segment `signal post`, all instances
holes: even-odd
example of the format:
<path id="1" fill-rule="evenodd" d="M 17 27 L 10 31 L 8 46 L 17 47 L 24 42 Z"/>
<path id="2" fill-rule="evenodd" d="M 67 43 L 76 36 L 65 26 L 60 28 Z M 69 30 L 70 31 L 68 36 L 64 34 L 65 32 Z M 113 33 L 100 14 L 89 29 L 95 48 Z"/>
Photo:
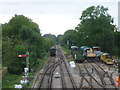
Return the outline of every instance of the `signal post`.
<path id="1" fill-rule="evenodd" d="M 17 57 L 26 57 L 26 68 L 24 68 L 25 76 L 23 76 L 23 81 L 22 79 L 23 84 L 28 83 L 29 83 L 29 78 L 28 80 L 29 76 L 29 50 L 28 52 L 27 50 L 25 55 L 17 55 Z"/>

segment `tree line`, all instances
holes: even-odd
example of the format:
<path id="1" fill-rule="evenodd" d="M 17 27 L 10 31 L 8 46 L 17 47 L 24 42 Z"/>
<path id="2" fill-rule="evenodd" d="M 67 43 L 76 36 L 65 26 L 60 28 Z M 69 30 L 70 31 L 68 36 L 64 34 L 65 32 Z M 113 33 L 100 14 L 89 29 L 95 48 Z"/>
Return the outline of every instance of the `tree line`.
<path id="1" fill-rule="evenodd" d="M 40 65 L 40 61 L 44 58 L 49 50 L 50 47 L 55 44 L 55 42 L 53 38 L 49 38 L 44 36 L 41 36 L 40 30 L 37 24 L 30 19 L 26 17 L 23 15 L 14 15 L 16 16 L 12 17 L 8 23 L 2 24 L 2 62 L 3 66 L 9 67 L 8 68 L 9 73 L 20 74 L 22 73 L 24 68 L 25 68 L 26 64 L 26 62 L 25 57 L 20 57 L 22 58 L 17 57 L 17 55 L 21 55 L 26 54 L 26 51 L 29 51 L 30 54 L 29 59 L 30 59 L 29 62 L 30 68 L 35 69 Z"/>
<path id="2" fill-rule="evenodd" d="M 60 38 L 59 40 L 61 44 L 66 46 L 68 43 L 66 42 L 69 42 L 69 46 L 74 45 L 76 45 L 80 47 L 83 46 L 89 46 L 91 47 L 96 46 L 100 46 L 104 52 L 107 52 L 113 55 L 115 55 L 120 56 L 118 53 L 120 53 L 120 44 L 119 40 L 120 36 L 120 32 L 118 32 L 115 25 L 113 25 L 114 19 L 110 16 L 108 12 L 108 8 L 106 8 L 102 6 L 98 5 L 100 6 L 93 6 L 89 7 L 85 10 L 82 13 L 81 17 L 78 19 L 80 19 L 80 23 L 74 28 L 76 29 L 71 29 L 66 31 L 64 34 L 64 35 L 58 37 Z"/>
<path id="3" fill-rule="evenodd" d="M 21 74 L 23 71 L 23 69 L 25 66 L 26 65 L 25 58 L 18 58 L 17 55 L 21 55 L 26 53 L 26 51 L 29 51 L 30 53 L 30 67 L 36 69 L 36 67 L 40 65 L 40 61 L 45 57 L 51 46 L 57 43 L 58 45 L 58 43 L 64 46 L 67 46 L 76 45 L 80 47 L 83 46 L 91 46 L 89 47 L 96 46 L 100 46 L 104 52 L 107 52 L 113 55 L 115 55 L 119 56 L 120 50 L 120 44 L 119 40 L 120 36 L 120 32 L 118 32 L 115 25 L 113 25 L 114 20 L 108 13 L 108 8 L 106 8 L 102 6 L 92 6 L 83 11 L 81 17 L 78 19 L 80 19 L 80 23 L 73 29 L 68 30 L 63 34 L 65 35 L 59 35 L 56 37 L 55 35 L 47 34 L 43 36 L 41 35 L 40 30 L 37 24 L 30 19 L 26 17 L 23 15 L 16 15 L 10 19 L 10 20 L 8 23 L 2 24 L 2 62 L 3 66 L 9 67 L 8 68 L 9 73 Z"/>

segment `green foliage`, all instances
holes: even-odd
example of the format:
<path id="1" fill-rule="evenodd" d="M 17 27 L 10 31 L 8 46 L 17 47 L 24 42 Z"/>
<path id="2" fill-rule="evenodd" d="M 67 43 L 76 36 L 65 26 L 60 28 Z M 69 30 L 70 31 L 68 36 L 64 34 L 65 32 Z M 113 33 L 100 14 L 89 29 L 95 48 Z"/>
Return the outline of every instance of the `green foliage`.
<path id="1" fill-rule="evenodd" d="M 3 49 L 2 54 L 2 65 L 5 66 L 9 66 L 12 62 L 12 61 L 16 60 L 14 58 L 15 52 L 14 54 L 13 50 L 12 46 L 11 48 L 12 44 L 9 39 L 10 38 L 3 38 L 2 45 L 2 51 Z"/>
<path id="2" fill-rule="evenodd" d="M 43 37 L 51 39 L 54 43 L 55 45 L 56 41 L 56 36 L 51 34 L 45 34 Z"/>
<path id="3" fill-rule="evenodd" d="M 49 51 L 50 47 L 52 47 L 54 45 L 54 41 L 52 39 L 48 38 L 45 37 L 44 39 L 45 43 L 44 41 L 44 46 L 46 51 Z"/>
<path id="4" fill-rule="evenodd" d="M 67 41 L 69 41 L 69 45 L 73 45 L 77 44 L 76 38 L 77 32 L 74 30 L 67 30 L 64 34 L 62 38 L 62 40 L 63 44 L 67 44 Z"/>
<path id="5" fill-rule="evenodd" d="M 23 69 L 25 66 L 26 61 L 25 63 L 26 59 L 24 57 L 20 58 L 16 56 L 19 55 L 24 55 L 26 52 L 26 47 L 23 45 L 15 45 L 13 53 L 14 52 L 15 53 L 14 56 L 15 54 L 14 58 L 15 60 L 11 63 L 12 64 L 8 66 L 8 70 L 10 73 L 21 74 L 23 71 Z"/>
<path id="6" fill-rule="evenodd" d="M 32 32 L 28 26 L 23 25 L 20 29 L 19 32 L 19 37 L 23 40 L 21 41 L 25 41 L 26 39 L 26 41 L 31 38 L 31 34 Z"/>
<path id="7" fill-rule="evenodd" d="M 17 45 L 14 47 L 14 51 L 16 52 L 16 56 L 17 55 L 25 54 L 26 52 L 26 47 L 23 45 Z"/>
<path id="8" fill-rule="evenodd" d="M 120 53 L 119 55 L 120 51 L 120 41 L 119 43 L 120 37 L 120 32 L 116 31 L 115 34 L 115 46 L 116 46 L 115 50 L 118 57 L 120 57 Z"/>
<path id="9" fill-rule="evenodd" d="M 41 36 L 39 27 L 38 26 L 36 23 L 32 22 L 32 20 L 22 15 L 15 15 L 9 22 L 2 25 L 3 39 L 3 43 L 2 41 L 3 47 L 3 53 L 2 51 L 3 57 L 3 66 L 4 66 L 8 67 L 9 73 L 20 74 L 23 72 L 23 68 L 25 67 L 25 57 L 21 58 L 18 58 L 17 55 L 20 55 L 25 54 L 29 49 L 30 55 L 29 60 L 30 58 L 30 64 L 31 68 L 37 68 L 38 65 L 39 67 L 39 63 L 38 59 L 46 57 L 45 56 L 45 55 L 49 49 L 53 44 L 55 44 L 56 37 L 50 37 L 53 39 L 47 40 L 49 39 L 45 39 Z"/>
<path id="10" fill-rule="evenodd" d="M 111 52 L 112 54 L 112 50 L 114 47 L 114 30 L 115 26 L 111 23 L 113 23 L 113 18 L 111 18 L 111 17 L 107 12 L 108 9 L 103 7 L 104 6 L 100 6 L 94 7 L 96 6 L 92 6 L 88 8 L 85 11 L 84 10 L 80 19 L 81 20 L 81 24 L 77 27 L 78 32 L 80 37 L 78 38 L 80 38 L 82 42 L 81 45 L 84 45 L 93 46 L 97 45 L 103 48 L 103 50 L 108 51 L 106 52 Z M 110 45 L 112 46 L 109 46 Z"/>
<path id="11" fill-rule="evenodd" d="M 57 45 L 58 43 L 62 45 L 62 39 L 63 35 L 58 35 L 56 39 L 57 39 L 56 43 L 57 41 Z"/>
<path id="12" fill-rule="evenodd" d="M 18 75 L 6 73 L 8 74 L 4 75 L 6 76 L 2 78 L 2 87 L 3 89 L 6 88 L 14 88 L 14 84 L 19 84 L 22 77 L 22 75 Z M 15 89 L 13 89 L 13 90 L 14 90 Z"/>
<path id="13" fill-rule="evenodd" d="M 57 40 L 55 35 L 50 34 L 46 34 L 42 37 L 45 37 L 43 39 L 44 45 L 43 46 L 45 47 L 45 51 L 47 51 L 47 52 L 51 49 L 49 48 L 56 44 Z"/>
<path id="14" fill-rule="evenodd" d="M 114 33 L 115 35 L 114 29 L 115 31 L 115 26 L 113 24 L 113 18 L 109 15 L 107 11 L 108 11 L 108 8 L 104 8 L 103 6 L 99 6 L 95 7 L 96 6 L 93 6 L 89 7 L 85 10 L 82 12 L 82 16 L 80 18 L 81 21 L 80 24 L 77 25 L 77 27 L 75 27 L 75 30 L 69 30 L 64 33 L 62 40 L 63 43 L 66 44 L 66 41 L 69 40 L 70 42 L 70 46 L 72 45 L 76 45 L 80 47 L 83 46 L 90 46 L 90 47 L 94 46 L 98 46 L 102 47 L 102 50 L 106 52 L 108 52 L 112 54 L 114 53 L 116 49 L 114 48 L 115 46 L 114 42 L 115 38 Z"/>

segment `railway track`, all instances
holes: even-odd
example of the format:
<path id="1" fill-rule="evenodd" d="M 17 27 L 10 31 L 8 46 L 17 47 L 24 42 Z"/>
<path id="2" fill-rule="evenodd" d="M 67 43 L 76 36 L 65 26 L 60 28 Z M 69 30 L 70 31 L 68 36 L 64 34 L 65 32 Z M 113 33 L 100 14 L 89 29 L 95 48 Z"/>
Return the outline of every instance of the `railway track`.
<path id="1" fill-rule="evenodd" d="M 54 75 L 54 71 L 57 69 L 55 68 L 59 68 L 59 72 L 58 73 L 60 74 L 60 78 L 59 76 L 61 83 L 60 88 L 74 88 L 72 89 L 76 90 L 77 86 L 76 87 L 75 82 L 72 76 L 67 64 L 65 60 L 66 60 L 63 54 L 59 48 L 57 48 L 56 57 L 55 58 L 51 58 L 48 65 L 47 64 L 44 70 L 40 81 L 39 86 L 38 88 L 42 88 L 40 89 L 45 88 L 49 88 L 47 89 L 55 88 L 53 84 L 54 78 L 55 78 Z"/>
<path id="2" fill-rule="evenodd" d="M 41 82 L 40 83 L 39 88 L 51 88 L 52 79 L 53 75 L 53 73 L 56 67 L 60 65 L 58 64 L 62 63 L 58 61 L 56 62 L 54 62 L 54 63 L 50 65 L 46 68 L 45 69 L 41 78 Z"/>
<path id="3" fill-rule="evenodd" d="M 104 70 L 104 69 L 101 64 L 100 64 L 96 62 L 92 63 L 88 61 L 85 62 L 80 64 L 75 64 L 78 66 L 76 70 L 77 74 L 75 75 L 73 74 L 75 73 L 71 72 L 71 68 L 70 68 L 68 63 L 64 55 L 60 49 L 61 48 L 55 47 L 57 48 L 56 52 L 56 56 L 54 57 L 50 57 L 48 63 L 49 64 L 46 64 L 44 71 L 43 70 L 42 74 L 38 75 L 39 80 L 38 87 L 36 88 L 40 89 L 45 88 L 50 90 L 51 89 L 56 88 L 58 87 L 63 89 L 64 90 L 66 88 L 72 88 L 74 90 L 78 89 L 82 90 L 86 89 L 95 90 L 100 89 L 104 90 L 108 90 L 112 87 L 114 90 L 118 90 L 117 89 L 115 86 L 114 81 L 112 77 L 112 76 L 116 69 L 108 67 L 109 66 L 103 65 L 108 69 Z M 108 71 L 105 70 L 109 70 L 111 69 L 113 71 L 110 73 L 108 73 Z M 76 78 L 75 76 L 77 76 L 78 79 L 74 79 Z M 54 75 L 58 74 L 57 75 L 57 76 Z M 80 80 L 79 81 L 79 82 L 76 81 Z M 109 85 L 110 87 L 110 88 L 108 87 Z"/>
<path id="4" fill-rule="evenodd" d="M 80 83 L 80 88 L 82 89 L 83 88 L 87 88 L 91 89 L 96 90 L 96 88 L 104 88 L 104 86 L 95 78 L 93 74 L 90 74 L 92 73 L 88 70 L 91 68 L 87 68 L 86 65 L 85 66 L 83 62 L 82 64 L 78 65 L 80 71 L 81 77 L 82 75 L 81 81 L 82 83 Z M 84 80 L 87 82 L 82 81 Z M 85 76 L 85 74 L 86 74 L 86 75 Z M 83 83 L 83 82 L 84 82 L 85 83 Z M 94 83 L 93 84 L 93 82 L 94 82 Z M 89 84 L 86 84 L 87 83 Z"/>
<path id="5" fill-rule="evenodd" d="M 93 89 L 98 88 L 103 88 L 104 90 L 104 85 L 102 85 L 99 79 L 94 77 L 93 73 L 92 75 L 93 72 L 93 68 L 91 68 L 92 70 L 91 69 L 92 72 L 90 72 L 90 67 L 89 69 L 88 64 L 85 65 L 84 63 L 82 64 L 85 69 L 86 70 L 88 74 L 91 79 L 90 81 L 91 83 L 92 88 L 95 88 Z M 92 83 L 93 79 L 96 83 L 95 85 Z"/>
<path id="6" fill-rule="evenodd" d="M 115 86 L 113 78 L 111 76 L 110 77 L 108 73 L 109 69 L 106 71 L 102 68 L 104 67 L 102 67 L 97 63 L 95 63 L 96 65 L 100 67 L 101 70 L 105 73 L 104 76 L 106 75 L 109 79 L 111 83 L 111 85 L 114 85 Z"/>
<path id="7" fill-rule="evenodd" d="M 83 88 L 92 88 L 90 87 L 94 88 L 91 86 L 91 84 L 87 78 L 86 78 L 85 73 L 84 71 L 83 73 L 84 69 L 80 67 L 82 66 L 78 65 L 78 67 L 80 71 L 81 81 L 80 85 L 80 89 Z M 85 82 L 87 85 L 84 85 Z"/>
<path id="8" fill-rule="evenodd" d="M 86 61 L 86 62 L 78 64 L 77 66 L 78 66 L 80 73 L 81 81 L 80 85 L 80 89 L 87 88 L 89 88 L 95 90 L 101 88 L 104 90 L 108 90 L 110 89 L 114 90 L 118 90 L 118 88 L 116 88 L 115 83 L 111 75 L 115 72 L 116 69 L 114 68 L 115 69 L 111 72 L 113 73 L 108 74 L 108 71 L 104 70 L 104 67 L 100 64 L 96 62 L 92 63 L 93 62 Z M 107 70 L 113 69 L 109 67 L 105 65 L 103 66 L 106 66 Z"/>
<path id="9" fill-rule="evenodd" d="M 103 67 L 103 66 L 96 62 L 92 63 L 87 62 L 89 63 L 87 64 L 89 64 L 93 67 L 100 79 L 105 89 L 112 88 L 116 90 L 118 88 L 115 87 L 115 83 L 113 79 L 108 73 L 109 69 L 110 70 L 109 68 L 106 72 Z M 113 72 L 114 72 L 114 71 L 113 70 Z"/>
<path id="10" fill-rule="evenodd" d="M 77 87 L 71 73 L 68 67 L 67 61 L 66 60 L 62 52 L 61 51 L 60 49 L 59 52 L 60 59 L 64 62 L 60 64 L 60 68 L 62 79 L 61 77 L 62 81 L 63 88 L 73 88 L 75 90 Z"/>
<path id="11" fill-rule="evenodd" d="M 98 69 L 95 65 L 94 63 L 94 66 L 91 62 L 90 64 L 94 69 L 99 77 L 101 81 L 105 88 L 106 83 L 104 79 L 103 80 L 105 73 L 105 72 L 101 70 Z"/>
<path id="12" fill-rule="evenodd" d="M 107 69 L 106 72 L 109 76 L 110 77 L 113 79 L 114 78 L 112 78 L 114 73 L 119 71 L 117 71 L 118 66 L 114 65 L 110 66 L 112 65 L 106 65 L 102 63 L 99 63 L 99 67 L 100 65 L 103 66 L 103 67 L 100 68 L 102 68 L 104 67 L 105 68 Z M 105 71 L 105 70 L 104 69 L 104 71 Z M 112 79 L 112 81 L 113 81 L 113 80 Z"/>

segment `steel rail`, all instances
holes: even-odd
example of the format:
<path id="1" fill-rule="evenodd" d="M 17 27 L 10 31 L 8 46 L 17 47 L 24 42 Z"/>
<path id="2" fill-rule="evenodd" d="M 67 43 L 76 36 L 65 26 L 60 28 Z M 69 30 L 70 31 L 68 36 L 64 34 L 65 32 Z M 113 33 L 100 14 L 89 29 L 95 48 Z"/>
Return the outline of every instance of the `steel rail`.
<path id="1" fill-rule="evenodd" d="M 101 88 L 102 86 L 104 90 L 106 88 L 98 82 L 89 72 L 85 65 L 82 63 L 89 76 L 95 81 L 97 82 L 97 84 L 101 86 Z"/>
<path id="2" fill-rule="evenodd" d="M 95 63 L 97 65 L 102 69 L 100 70 L 103 70 L 105 74 L 103 75 L 107 75 L 107 76 L 111 82 L 111 84 L 115 86 L 114 80 L 107 74 L 109 73 L 105 71 L 99 64 Z"/>
<path id="3" fill-rule="evenodd" d="M 101 73 L 99 73 L 98 69 L 93 64 L 89 63 L 96 71 L 103 85 L 104 85 L 105 88 L 106 83 L 105 82 L 103 78 L 104 73 L 103 75 Z M 101 75 L 102 75 L 102 76 Z"/>
<path id="4" fill-rule="evenodd" d="M 46 74 L 47 74 L 48 70 L 52 69 L 53 67 L 54 69 L 54 65 L 58 64 L 60 62 L 55 62 L 53 63 L 47 67 L 45 69 L 43 72 L 43 74 L 41 78 L 40 85 L 39 83 L 39 88 L 40 88 L 42 84 Z"/>
<path id="5" fill-rule="evenodd" d="M 76 84 L 70 71 L 67 65 L 67 62 L 65 61 L 66 59 L 61 50 L 60 50 L 62 58 L 61 56 L 61 59 L 63 59 L 63 62 L 66 68 L 68 75 L 70 78 L 70 80 L 73 86 L 73 89 L 76 90 L 77 88 Z"/>
<path id="6" fill-rule="evenodd" d="M 84 79 L 90 86 L 91 84 L 90 83 L 83 74 L 81 69 L 79 65 L 77 65 L 80 71 L 80 74 L 82 77 L 81 81 L 82 83 L 80 83 L 80 89 L 82 89 L 83 82 Z"/>
<path id="7" fill-rule="evenodd" d="M 48 81 L 48 89 L 51 90 L 52 83 L 53 73 L 58 66 L 63 62 L 59 61 L 58 62 L 58 63 L 54 65 L 54 66 L 51 71 Z"/>

